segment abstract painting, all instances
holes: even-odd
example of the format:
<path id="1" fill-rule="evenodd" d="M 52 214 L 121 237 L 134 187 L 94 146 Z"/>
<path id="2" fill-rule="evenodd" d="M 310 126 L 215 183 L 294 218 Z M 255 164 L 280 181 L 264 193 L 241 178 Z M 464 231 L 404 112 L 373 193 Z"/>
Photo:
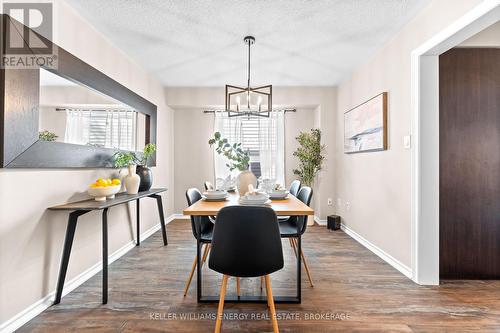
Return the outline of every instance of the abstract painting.
<path id="1" fill-rule="evenodd" d="M 387 150 L 387 92 L 384 92 L 344 113 L 344 153 L 352 153 L 372 151 Z"/>

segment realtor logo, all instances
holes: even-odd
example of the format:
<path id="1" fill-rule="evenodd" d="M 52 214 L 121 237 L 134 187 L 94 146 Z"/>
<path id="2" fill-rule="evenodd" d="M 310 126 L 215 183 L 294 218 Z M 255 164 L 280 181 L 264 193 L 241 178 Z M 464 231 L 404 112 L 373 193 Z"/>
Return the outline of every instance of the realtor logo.
<path id="1" fill-rule="evenodd" d="M 52 43 L 53 23 L 53 3 L 47 3 L 3 2 L 3 13 L 8 15 L 9 17 L 5 25 L 5 31 L 2 32 L 2 38 L 6 39 L 2 42 L 3 49 L 1 63 L 2 68 L 30 69 L 42 67 L 49 68 L 57 68 L 57 57 Z"/>

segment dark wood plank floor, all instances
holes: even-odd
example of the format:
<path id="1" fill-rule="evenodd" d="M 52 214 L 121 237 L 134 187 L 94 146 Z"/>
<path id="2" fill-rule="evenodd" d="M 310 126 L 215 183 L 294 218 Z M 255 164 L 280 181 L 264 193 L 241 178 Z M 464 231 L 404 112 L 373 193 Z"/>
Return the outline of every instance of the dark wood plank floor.
<path id="1" fill-rule="evenodd" d="M 342 232 L 329 232 L 323 227 L 310 227 L 305 235 L 304 246 L 316 287 L 311 288 L 304 273 L 303 280 L 303 301 L 301 305 L 277 304 L 278 316 L 290 316 L 279 321 L 280 332 L 374 332 L 378 331 L 421 332 L 500 332 L 500 281 L 445 281 L 438 287 L 418 286 Z M 168 224 L 169 246 L 163 248 L 161 233 L 156 233 L 109 267 L 109 305 L 101 305 L 101 276 L 98 274 L 64 298 L 61 304 L 53 306 L 25 325 L 19 332 L 209 332 L 213 330 L 216 304 L 197 304 L 195 297 L 195 279 L 187 297 L 181 296 L 195 253 L 195 246 L 188 220 L 179 220 Z M 226 304 L 224 313 L 236 316 L 253 315 L 245 320 L 224 320 L 223 332 L 272 332 L 271 322 L 258 317 L 267 314 L 264 304 Z M 283 242 L 286 261 L 284 270 L 272 275 L 274 295 L 292 292 L 295 275 L 294 257 L 288 243 Z M 221 278 L 205 267 L 204 291 L 216 294 L 220 286 Z M 260 294 L 259 279 L 242 279 L 242 294 Z M 235 282 L 233 278 L 228 287 L 228 293 L 236 293 Z M 312 316 L 330 315 L 330 317 L 317 320 Z M 181 318 L 184 314 L 192 319 Z"/>

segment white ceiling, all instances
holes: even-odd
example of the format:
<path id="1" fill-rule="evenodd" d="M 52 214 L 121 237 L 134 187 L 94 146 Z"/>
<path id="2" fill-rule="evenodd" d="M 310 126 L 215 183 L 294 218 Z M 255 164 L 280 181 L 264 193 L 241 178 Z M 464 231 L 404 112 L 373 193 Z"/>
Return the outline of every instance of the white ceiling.
<path id="1" fill-rule="evenodd" d="M 252 84 L 266 84 L 296 86 L 307 85 L 336 85 L 357 66 L 366 61 L 369 56 L 386 42 L 426 5 L 431 0 L 211 0 L 151 0 L 147 1 L 99 0 L 67 0 L 71 5 L 117 46 L 167 86 L 222 86 L 226 84 L 244 85 L 246 81 L 247 50 L 243 42 L 244 35 L 256 36 L 256 43 L 252 48 Z"/>

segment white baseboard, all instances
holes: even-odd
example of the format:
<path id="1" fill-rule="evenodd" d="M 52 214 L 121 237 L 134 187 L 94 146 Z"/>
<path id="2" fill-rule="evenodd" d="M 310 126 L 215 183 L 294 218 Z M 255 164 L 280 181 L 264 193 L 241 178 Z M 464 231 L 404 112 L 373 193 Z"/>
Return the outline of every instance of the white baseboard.
<path id="1" fill-rule="evenodd" d="M 318 225 L 325 226 L 327 225 L 327 220 L 321 220 L 318 216 L 314 215 L 314 220 Z"/>
<path id="2" fill-rule="evenodd" d="M 0 333 L 9 333 L 13 332 L 45 310 L 53 304 L 55 297 L 55 290 L 6 321 L 0 324 Z M 63 288 L 62 298 L 63 297 L 81 285 L 93 276 L 102 270 L 102 261 L 100 261 L 74 278 L 66 282 Z M 132 240 L 113 253 L 108 258 L 108 264 L 112 263 L 121 257 L 136 246 L 135 241 Z M 161 228 L 159 223 L 139 235 L 142 242 L 156 232 Z M 178 214 L 173 214 L 168 217 L 165 222 L 167 224 L 177 218 L 182 218 L 182 215 Z"/>
<path id="3" fill-rule="evenodd" d="M 410 279 L 412 279 L 412 269 L 403 264 L 399 261 L 375 245 L 370 242 L 347 226 L 341 223 L 341 229 L 348 235 L 357 241 L 379 257 L 404 275 Z"/>

